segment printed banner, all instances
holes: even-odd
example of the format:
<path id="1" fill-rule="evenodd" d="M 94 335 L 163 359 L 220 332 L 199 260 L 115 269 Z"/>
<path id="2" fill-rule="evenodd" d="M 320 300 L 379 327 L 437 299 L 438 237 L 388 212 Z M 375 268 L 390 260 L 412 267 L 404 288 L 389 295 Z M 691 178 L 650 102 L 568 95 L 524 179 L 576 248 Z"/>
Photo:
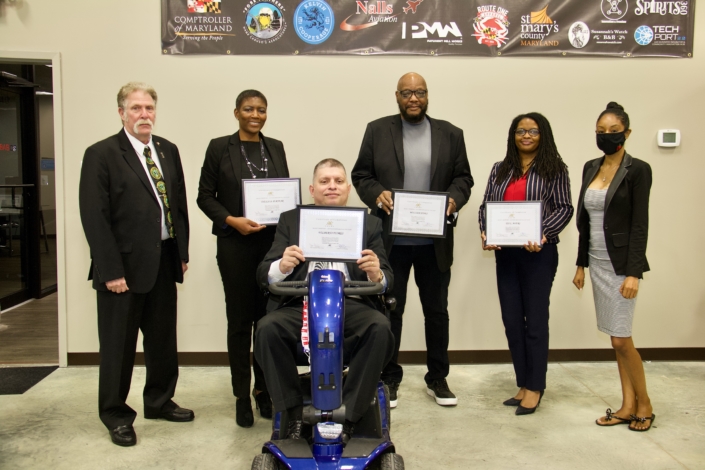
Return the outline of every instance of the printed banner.
<path id="1" fill-rule="evenodd" d="M 256 55 L 343 54 L 365 55 L 376 54 L 497 56 L 536 55 L 542 56 L 691 57 L 693 47 L 695 0 L 658 1 L 652 0 L 501 0 L 486 3 L 480 0 L 171 0 L 162 0 L 162 54 L 193 54 Z"/>

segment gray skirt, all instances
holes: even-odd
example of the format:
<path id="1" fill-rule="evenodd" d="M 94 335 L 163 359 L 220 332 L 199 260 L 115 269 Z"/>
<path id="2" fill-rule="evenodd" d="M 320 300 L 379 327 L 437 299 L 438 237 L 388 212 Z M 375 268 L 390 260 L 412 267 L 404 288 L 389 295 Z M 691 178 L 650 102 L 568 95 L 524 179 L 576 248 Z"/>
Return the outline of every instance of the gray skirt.
<path id="1" fill-rule="evenodd" d="M 618 290 L 627 276 L 615 274 L 611 261 L 597 258 L 590 256 L 589 261 L 589 271 L 592 284 L 596 313 L 598 330 L 615 337 L 632 337 L 632 327 L 636 298 L 630 299 L 625 299 Z"/>

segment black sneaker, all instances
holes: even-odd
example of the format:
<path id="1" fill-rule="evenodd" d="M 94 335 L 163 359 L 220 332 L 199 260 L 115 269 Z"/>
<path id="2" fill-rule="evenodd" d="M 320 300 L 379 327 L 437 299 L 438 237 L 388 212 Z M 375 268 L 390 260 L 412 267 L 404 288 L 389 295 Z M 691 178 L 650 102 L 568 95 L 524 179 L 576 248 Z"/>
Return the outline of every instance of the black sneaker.
<path id="1" fill-rule="evenodd" d="M 389 393 L 388 400 L 389 398 L 390 408 L 396 408 L 398 401 L 398 390 L 400 383 L 393 381 L 384 381 L 385 385 L 387 385 Z"/>
<path id="2" fill-rule="evenodd" d="M 428 384 L 427 385 L 427 394 L 435 398 L 436 403 L 442 406 L 453 406 L 457 405 L 457 397 L 451 392 L 445 379 L 437 379 Z"/>

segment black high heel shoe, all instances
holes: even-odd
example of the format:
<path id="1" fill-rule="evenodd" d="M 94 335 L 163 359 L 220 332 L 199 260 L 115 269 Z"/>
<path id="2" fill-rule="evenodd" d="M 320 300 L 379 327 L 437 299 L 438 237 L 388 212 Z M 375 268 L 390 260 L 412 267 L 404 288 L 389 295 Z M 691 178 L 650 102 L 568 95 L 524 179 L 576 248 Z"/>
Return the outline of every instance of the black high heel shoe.
<path id="1" fill-rule="evenodd" d="M 503 404 L 505 406 L 519 406 L 521 402 L 521 400 L 513 397 L 504 401 Z"/>
<path id="2" fill-rule="evenodd" d="M 540 393 L 539 401 L 535 407 L 531 408 L 524 407 L 519 404 L 515 412 L 515 415 L 526 415 L 534 413 L 538 407 L 544 394 L 544 390 L 541 390 Z"/>
<path id="3" fill-rule="evenodd" d="M 261 391 L 258 393 L 253 389 L 252 395 L 255 400 L 256 407 L 259 411 L 262 418 L 267 419 L 272 419 L 273 415 L 272 403 L 270 396 L 267 391 Z"/>
<path id="4" fill-rule="evenodd" d="M 253 426 L 254 422 L 254 418 L 251 406 L 251 402 L 249 397 L 244 398 L 238 398 L 236 401 L 236 423 L 241 427 L 248 428 Z"/>

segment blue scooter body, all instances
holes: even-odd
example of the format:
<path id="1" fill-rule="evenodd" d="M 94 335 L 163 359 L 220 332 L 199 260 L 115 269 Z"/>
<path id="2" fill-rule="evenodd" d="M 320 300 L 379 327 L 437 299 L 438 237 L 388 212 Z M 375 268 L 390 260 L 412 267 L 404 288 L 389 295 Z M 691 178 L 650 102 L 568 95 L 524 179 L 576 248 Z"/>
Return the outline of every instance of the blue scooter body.
<path id="1" fill-rule="evenodd" d="M 336 430 L 341 429 L 344 418 L 344 407 L 342 402 L 343 378 L 344 302 L 344 274 L 337 270 L 317 270 L 309 273 L 309 289 L 308 310 L 311 375 L 311 404 L 315 417 L 321 421 L 313 424 L 313 444 L 308 455 L 301 454 L 302 441 L 295 450 L 286 439 L 280 440 L 286 431 L 282 429 L 282 415 L 277 412 L 274 418 L 272 440 L 265 443 L 263 451 L 273 454 L 287 468 L 293 470 L 363 470 L 382 454 L 393 448 L 389 433 L 389 420 L 387 399 L 382 382 L 378 384 L 376 401 L 378 409 L 378 435 L 376 439 L 364 439 L 365 443 L 359 447 L 362 455 L 350 455 L 356 447 L 350 443 L 344 450 L 341 436 Z"/>

